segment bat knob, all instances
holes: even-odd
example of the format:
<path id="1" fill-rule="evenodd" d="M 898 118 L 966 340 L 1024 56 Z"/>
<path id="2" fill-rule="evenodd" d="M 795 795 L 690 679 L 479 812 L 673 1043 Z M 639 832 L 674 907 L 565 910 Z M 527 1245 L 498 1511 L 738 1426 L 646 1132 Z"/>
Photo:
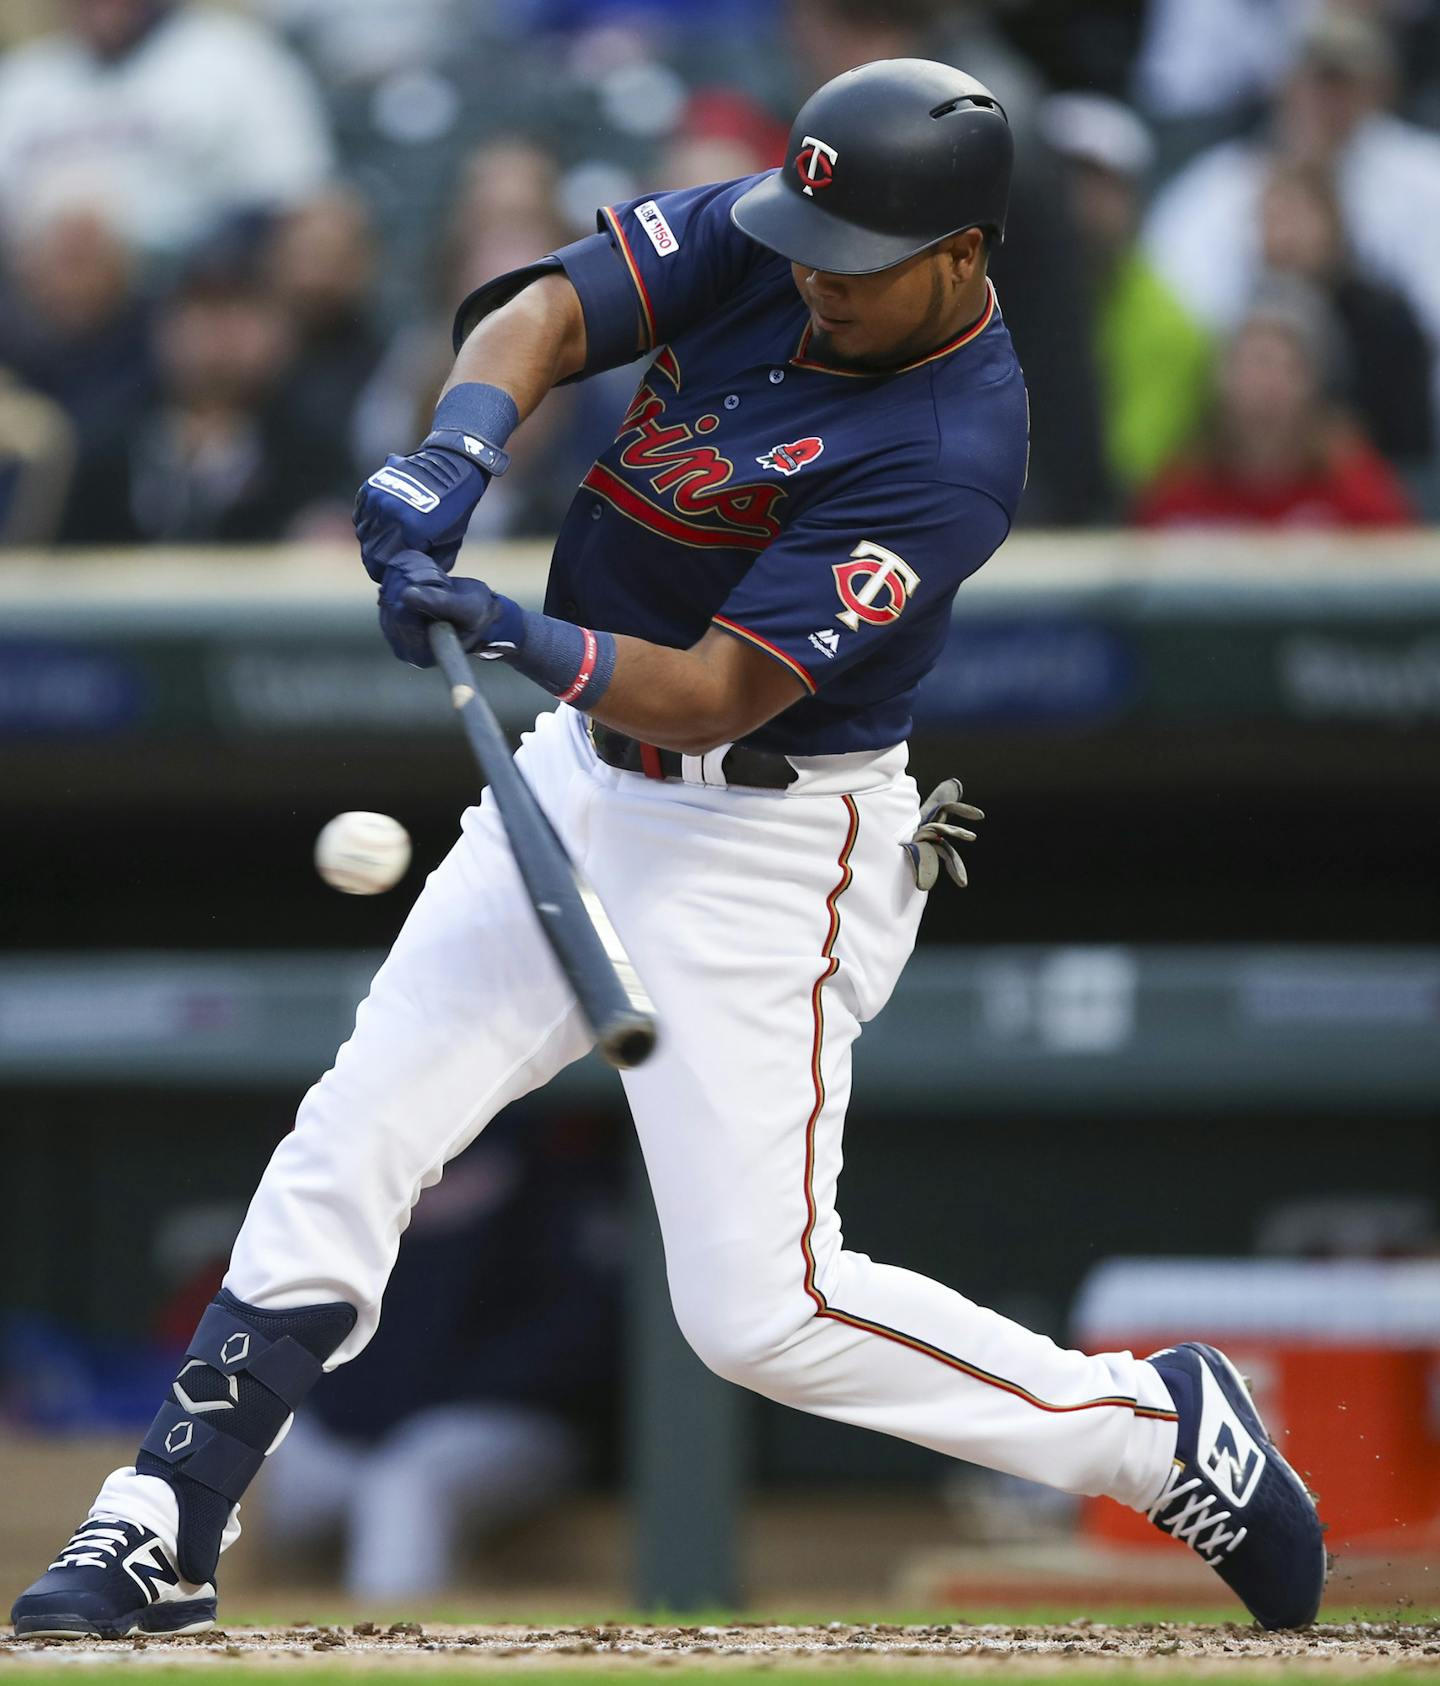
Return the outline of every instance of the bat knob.
<path id="1" fill-rule="evenodd" d="M 621 1070 L 633 1068 L 643 1063 L 653 1051 L 657 1040 L 656 1026 L 653 1018 L 637 1013 L 632 1015 L 622 1015 L 608 1022 L 598 1039 L 598 1046 L 602 1057 L 610 1066 Z"/>

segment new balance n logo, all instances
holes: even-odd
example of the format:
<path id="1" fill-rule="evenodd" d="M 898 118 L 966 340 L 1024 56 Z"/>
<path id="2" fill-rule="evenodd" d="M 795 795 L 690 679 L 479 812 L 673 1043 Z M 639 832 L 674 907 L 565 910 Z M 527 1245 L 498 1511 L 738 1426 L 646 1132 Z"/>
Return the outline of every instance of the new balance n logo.
<path id="1" fill-rule="evenodd" d="M 169 1563 L 158 1540 L 152 1538 L 137 1547 L 122 1560 L 122 1567 L 151 1604 L 157 1602 L 166 1588 L 179 1585 L 179 1574 Z"/>
<path id="2" fill-rule="evenodd" d="M 1244 1503 L 1250 1495 L 1249 1491 L 1263 1462 L 1263 1453 L 1246 1435 L 1245 1446 L 1241 1445 L 1232 1426 L 1226 1422 L 1220 1426 L 1211 1445 L 1203 1455 L 1201 1462 L 1206 1471 L 1224 1491 L 1231 1495 L 1245 1495 L 1244 1499 L 1235 1497 L 1235 1503 Z"/>
<path id="3" fill-rule="evenodd" d="M 1196 1463 L 1227 1501 L 1238 1509 L 1247 1505 L 1258 1486 L 1266 1465 L 1265 1452 L 1225 1396 L 1209 1365 L 1202 1362 L 1199 1370 L 1201 1381 L 1201 1418 L 1196 1446 Z"/>

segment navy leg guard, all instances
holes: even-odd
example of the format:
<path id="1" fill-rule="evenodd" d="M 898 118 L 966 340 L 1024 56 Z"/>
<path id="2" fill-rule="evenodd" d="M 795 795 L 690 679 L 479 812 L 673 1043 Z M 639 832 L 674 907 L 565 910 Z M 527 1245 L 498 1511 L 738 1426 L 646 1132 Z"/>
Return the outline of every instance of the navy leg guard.
<path id="1" fill-rule="evenodd" d="M 247 1305 L 223 1289 L 202 1318 L 172 1388 L 172 1398 L 161 1407 L 137 1453 L 135 1471 L 165 1480 L 177 1494 L 179 1514 L 177 1565 L 184 1580 L 200 1585 L 214 1578 L 225 1524 L 286 1422 L 322 1373 L 323 1365 L 355 1326 L 357 1309 L 343 1302 L 272 1312 Z"/>

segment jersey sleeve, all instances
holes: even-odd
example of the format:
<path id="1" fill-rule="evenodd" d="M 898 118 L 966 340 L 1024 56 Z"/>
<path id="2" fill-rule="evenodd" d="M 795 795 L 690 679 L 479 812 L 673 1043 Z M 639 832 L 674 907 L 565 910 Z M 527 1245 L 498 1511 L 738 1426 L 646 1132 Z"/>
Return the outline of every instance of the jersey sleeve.
<path id="1" fill-rule="evenodd" d="M 542 274 L 563 271 L 580 297 L 586 325 L 587 353 L 585 369 L 572 380 L 622 366 L 701 320 L 734 290 L 765 253 L 730 222 L 730 207 L 759 177 L 664 193 L 603 208 L 597 214 L 598 232 L 483 284 L 461 302 L 452 331 L 456 352 L 476 323 Z"/>
<path id="2" fill-rule="evenodd" d="M 763 551 L 713 619 L 714 624 L 763 650 L 792 671 L 812 694 L 852 666 L 884 652 L 888 641 L 922 620 L 948 615 L 956 588 L 994 553 L 1009 531 L 1009 518 L 998 502 L 979 490 L 934 482 L 887 482 L 882 486 L 859 488 L 827 500 L 799 519 Z"/>
<path id="3" fill-rule="evenodd" d="M 651 196 L 601 208 L 596 224 L 619 260 L 628 284 L 632 311 L 638 310 L 643 349 L 648 350 L 674 337 L 705 318 L 742 283 L 748 273 L 768 255 L 731 223 L 730 207 L 759 177 L 746 178 Z M 592 310 L 584 282 L 571 275 L 586 307 L 588 329 Z"/>

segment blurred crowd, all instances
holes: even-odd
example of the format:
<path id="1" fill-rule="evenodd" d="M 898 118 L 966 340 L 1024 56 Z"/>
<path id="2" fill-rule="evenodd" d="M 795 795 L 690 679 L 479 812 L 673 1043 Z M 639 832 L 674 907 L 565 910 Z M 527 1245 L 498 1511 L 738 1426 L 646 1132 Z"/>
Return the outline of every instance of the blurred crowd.
<path id="1" fill-rule="evenodd" d="M 452 307 L 477 283 L 592 230 L 599 203 L 765 169 L 782 159 L 789 116 L 813 87 L 855 63 L 910 53 L 953 61 L 989 84 L 1005 105 L 1019 142 L 1011 230 L 992 270 L 1031 388 L 1033 444 L 1028 524 L 1403 526 L 1440 516 L 1440 7 L 1423 0 L 576 0 L 6 0 L 0 37 L 0 543 L 106 545 L 345 538 L 354 486 L 386 455 L 419 441 L 448 366 Z M 489 536 L 548 536 L 622 409 L 635 375 L 627 370 L 556 394 L 516 435 L 513 469 L 476 511 Z"/>

